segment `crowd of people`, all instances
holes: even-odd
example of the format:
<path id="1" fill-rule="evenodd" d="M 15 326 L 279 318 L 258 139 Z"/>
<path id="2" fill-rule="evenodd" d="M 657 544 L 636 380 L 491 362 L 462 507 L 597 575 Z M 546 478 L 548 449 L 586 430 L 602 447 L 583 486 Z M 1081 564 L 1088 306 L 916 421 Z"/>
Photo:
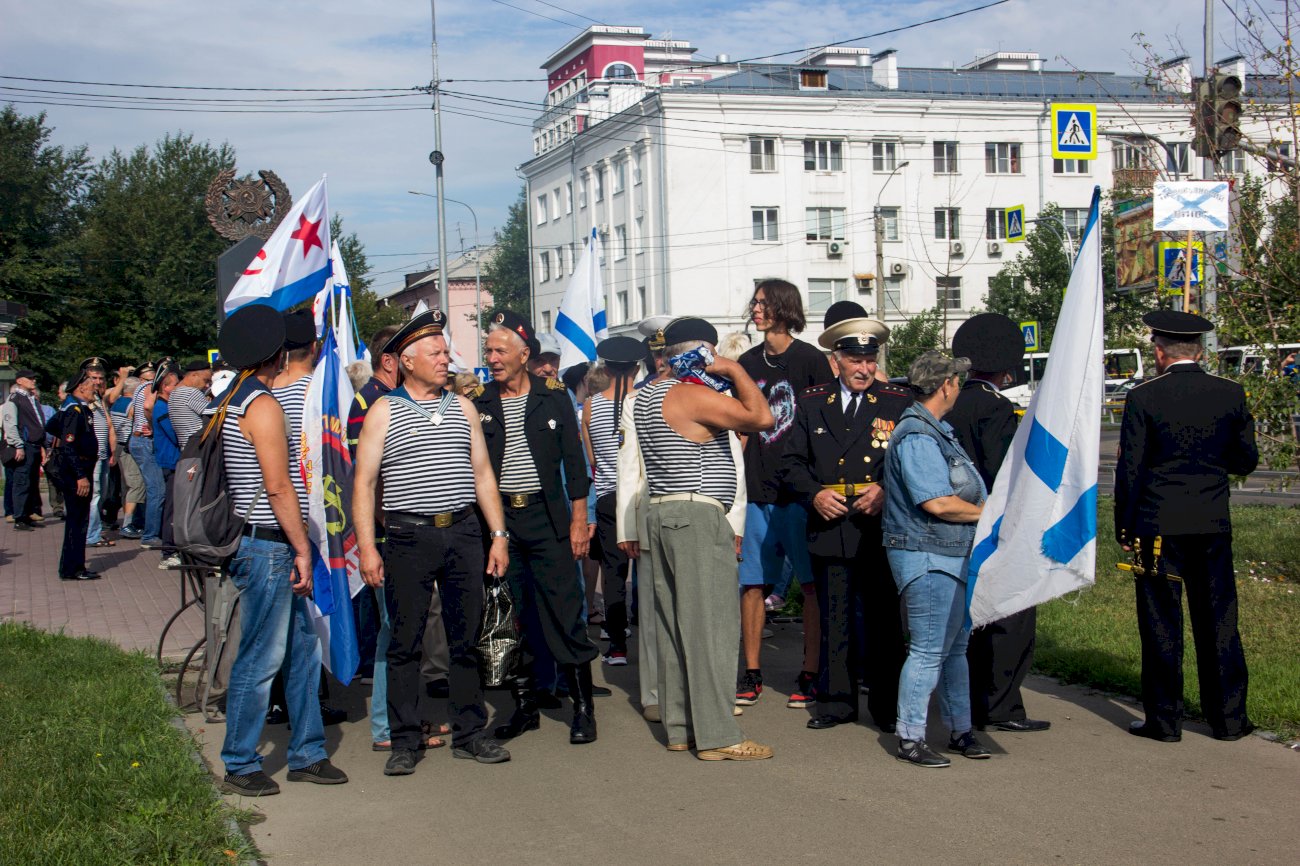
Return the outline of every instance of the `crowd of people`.
<path id="1" fill-rule="evenodd" d="M 807 728 L 822 730 L 859 721 L 861 695 L 872 725 L 897 737 L 897 759 L 924 768 L 950 765 L 944 751 L 975 760 L 993 755 L 976 731 L 1042 732 L 1051 724 L 1028 716 L 1021 688 L 1034 656 L 1033 608 L 970 633 L 966 615 L 966 562 L 983 505 L 1016 433 L 1018 416 L 1000 389 L 1015 383 L 1024 346 L 1017 325 L 996 313 L 972 317 L 954 335 L 953 352 L 927 351 L 895 382 L 877 363 L 890 331 L 855 302 L 838 302 L 826 310 L 818 347 L 797 338 L 807 323 L 797 287 L 776 278 L 757 284 L 749 309 L 758 345 L 697 318 L 653 317 L 640 325 L 645 339 L 617 335 L 598 344 L 594 363 L 558 371 L 558 345 L 517 313 L 496 313 L 484 338 L 488 382 L 452 374 L 444 313 L 430 310 L 372 336 L 369 363 L 350 369 L 357 392 L 346 421 L 354 469 L 351 503 L 364 590 L 355 604 L 373 683 L 370 732 L 387 776 L 405 776 L 449 734 L 453 756 L 491 764 L 511 759 L 504 742 L 541 728 L 541 710 L 571 699 L 570 745 L 591 744 L 598 738 L 594 665 L 637 665 L 642 715 L 662 727 L 667 748 L 710 761 L 771 759 L 774 750 L 745 736 L 738 719 L 765 694 L 760 653 L 767 612 L 796 580 L 804 596 L 802 664 L 786 705 L 809 710 Z M 220 331 L 221 374 L 201 362 L 122 367 L 110 388 L 100 358 L 83 363 L 60 412 L 44 421 L 33 373 L 24 370 L 3 415 L 16 528 L 35 525 L 34 468 L 55 461 L 67 517 L 61 578 L 86 581 L 85 548 L 109 544 L 100 515 L 119 476 L 123 537 L 172 554 L 169 497 L 178 454 L 201 429 L 220 435 L 229 497 L 245 526 L 227 573 L 240 592 L 241 632 L 227 692 L 223 790 L 253 796 L 278 793 L 256 750 L 269 707 L 278 702 L 291 722 L 287 779 L 332 785 L 348 781 L 326 754 L 320 689 L 322 652 L 305 603 L 314 586 L 300 455 L 304 400 L 319 347 L 311 315 L 251 305 L 233 312 Z M 1155 406 L 1159 377 L 1129 398 L 1175 441 L 1200 448 L 1194 468 L 1160 454 L 1126 411 L 1116 514 L 1118 536 L 1128 545 L 1163 532 L 1166 556 L 1137 578 L 1147 716 L 1132 732 L 1154 739 L 1176 740 L 1181 720 L 1181 626 L 1171 609 L 1183 581 L 1199 599 L 1212 586 L 1210 609 L 1193 616 L 1199 655 L 1218 647 L 1218 674 L 1202 661 L 1202 691 L 1217 737 L 1233 740 L 1249 732 L 1226 512 L 1226 473 L 1253 468 L 1254 433 L 1238 388 L 1216 385 L 1213 411 L 1180 391 L 1177 413 Z M 521 644 L 507 683 L 514 704 L 506 718 L 489 720 L 479 642 L 488 598 L 507 590 L 518 614 Z M 1193 370 L 1203 320 L 1153 313 L 1158 372 Z M 1172 499 L 1170 490 L 1195 486 L 1198 471 L 1222 497 L 1208 526 L 1184 516 L 1204 504 Z M 935 694 L 949 739 L 945 751 L 928 743 L 928 707 Z M 421 718 L 425 694 L 447 698 L 450 726 Z M 594 570 L 602 583 L 603 612 L 590 592 Z M 1199 378 L 1175 377 L 1184 389 L 1208 388 Z"/>

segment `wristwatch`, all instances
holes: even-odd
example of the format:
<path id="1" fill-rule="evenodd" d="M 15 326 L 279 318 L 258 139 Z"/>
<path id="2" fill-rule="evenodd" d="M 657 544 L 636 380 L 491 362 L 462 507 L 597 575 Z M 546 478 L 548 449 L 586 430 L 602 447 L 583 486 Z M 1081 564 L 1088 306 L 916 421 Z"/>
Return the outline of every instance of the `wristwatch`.
<path id="1" fill-rule="evenodd" d="M 508 539 L 510 536 L 508 530 L 500 530 L 490 531 L 490 538 L 494 539 L 501 538 Z"/>

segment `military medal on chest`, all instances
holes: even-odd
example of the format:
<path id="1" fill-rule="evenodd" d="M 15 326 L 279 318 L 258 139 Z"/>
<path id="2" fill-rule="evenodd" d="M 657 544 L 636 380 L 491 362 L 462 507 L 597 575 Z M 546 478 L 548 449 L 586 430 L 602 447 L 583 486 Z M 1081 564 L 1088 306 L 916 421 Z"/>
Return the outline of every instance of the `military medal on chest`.
<path id="1" fill-rule="evenodd" d="M 871 435 L 871 447 L 874 449 L 882 449 L 888 447 L 889 440 L 896 425 L 896 421 L 879 418 L 875 418 L 872 422 Z"/>

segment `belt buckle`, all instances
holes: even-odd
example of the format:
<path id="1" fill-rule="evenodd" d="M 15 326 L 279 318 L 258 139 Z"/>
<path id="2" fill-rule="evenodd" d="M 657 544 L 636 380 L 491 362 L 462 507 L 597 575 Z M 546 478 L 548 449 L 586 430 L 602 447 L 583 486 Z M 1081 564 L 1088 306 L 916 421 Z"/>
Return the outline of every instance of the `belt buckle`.
<path id="1" fill-rule="evenodd" d="M 528 503 L 528 494 L 510 494 L 510 507 L 518 509 L 526 507 Z"/>
<path id="2" fill-rule="evenodd" d="M 433 514 L 433 525 L 437 528 L 446 528 L 452 525 L 453 513 L 449 512 Z"/>
<path id="3" fill-rule="evenodd" d="M 848 498 L 854 497 L 857 493 L 856 492 L 856 484 L 844 484 L 844 495 Z"/>

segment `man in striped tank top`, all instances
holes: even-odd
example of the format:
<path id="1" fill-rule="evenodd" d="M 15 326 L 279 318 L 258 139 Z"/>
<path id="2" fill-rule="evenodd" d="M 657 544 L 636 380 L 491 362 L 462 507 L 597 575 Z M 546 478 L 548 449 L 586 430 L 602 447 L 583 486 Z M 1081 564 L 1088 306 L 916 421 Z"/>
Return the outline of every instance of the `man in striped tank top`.
<path id="1" fill-rule="evenodd" d="M 415 317 L 394 336 L 384 351 L 399 358 L 405 384 L 379 399 L 367 413 L 358 442 L 353 507 L 363 580 L 371 587 L 384 586 L 391 636 L 387 657 L 387 701 L 392 750 L 384 770 L 386 776 L 413 774 L 423 739 L 418 711 L 422 644 L 434 584 L 439 585 L 447 640 L 450 647 L 449 698 L 454 756 L 491 764 L 508 761 L 511 755 L 485 732 L 487 717 L 482 692 L 476 643 L 484 614 L 484 574 L 504 576 L 509 558 L 503 509 L 477 414 L 469 400 L 446 390 L 450 355 L 445 335 L 446 315 L 433 309 Z M 374 539 L 377 507 L 383 510 L 385 538 L 382 556 Z M 491 543 L 485 558 L 480 515 L 490 531 Z"/>
<path id="2" fill-rule="evenodd" d="M 745 738 L 733 714 L 734 694 L 731 687 L 740 629 L 735 533 L 725 517 L 738 487 L 727 430 L 750 433 L 771 429 L 775 421 L 763 393 L 738 363 L 711 355 L 718 338 L 713 326 L 700 318 L 676 319 L 665 330 L 665 354 L 671 377 L 646 386 L 635 402 L 636 427 L 649 489 L 648 534 L 641 552 L 652 560 L 655 614 L 659 625 L 659 702 L 670 751 L 684 751 L 694 746 L 701 760 L 757 760 L 772 757 L 772 749 Z M 718 392 L 732 388 L 735 398 Z"/>
<path id="3" fill-rule="evenodd" d="M 279 793 L 279 785 L 263 773 L 257 748 L 265 720 L 271 683 L 276 672 L 285 667 L 287 702 L 292 728 L 287 752 L 288 780 L 328 784 L 344 784 L 348 777 L 328 760 L 317 692 L 321 667 L 321 647 L 305 602 L 313 586 L 310 547 L 298 495 L 291 480 L 289 434 L 285 413 L 268 388 L 283 367 L 285 330 L 282 314 L 268 306 L 252 303 L 233 312 L 221 329 L 217 343 L 223 360 L 241 372 L 222 400 L 204 411 L 210 417 L 226 407 L 220 428 L 230 500 L 246 521 L 241 543 L 229 566 L 229 576 L 240 592 L 241 638 L 229 679 L 226 733 L 221 755 L 226 771 L 221 790 L 246 796 L 267 796 Z"/>
<path id="4" fill-rule="evenodd" d="M 599 655 L 582 615 L 583 593 L 575 578 L 574 562 L 587 556 L 589 545 L 586 503 L 590 485 L 572 403 L 562 382 L 529 374 L 526 364 L 538 348 L 532 325 L 513 312 L 496 314 L 485 343 L 485 359 L 494 380 L 478 390 L 474 399 L 506 512 L 506 525 L 510 532 L 510 585 L 524 621 L 523 652 L 514 687 L 517 708 L 508 722 L 495 730 L 498 738 L 511 738 L 541 726 L 533 672 L 534 647 L 545 644 L 569 683 L 574 712 L 569 741 L 575 745 L 596 741 L 591 663 Z"/>

